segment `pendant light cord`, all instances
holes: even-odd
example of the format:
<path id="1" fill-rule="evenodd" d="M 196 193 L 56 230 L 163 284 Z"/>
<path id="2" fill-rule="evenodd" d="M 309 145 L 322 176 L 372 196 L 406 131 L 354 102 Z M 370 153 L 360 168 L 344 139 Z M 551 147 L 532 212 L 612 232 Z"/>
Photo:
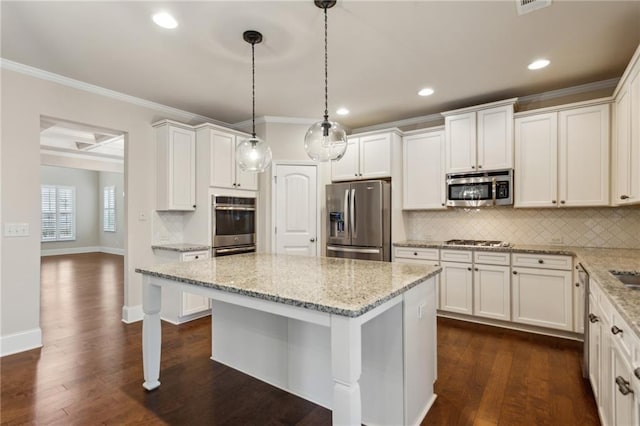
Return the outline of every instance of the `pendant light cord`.
<path id="1" fill-rule="evenodd" d="M 325 121 L 328 121 L 328 44 L 327 40 L 328 36 L 327 12 L 327 8 L 325 5 L 324 10 L 324 32 L 325 38 L 324 40 L 325 56 L 325 106 L 324 117 Z"/>
<path id="2" fill-rule="evenodd" d="M 252 134 L 254 139 L 256 138 L 255 123 L 255 42 L 251 42 L 252 50 Z"/>

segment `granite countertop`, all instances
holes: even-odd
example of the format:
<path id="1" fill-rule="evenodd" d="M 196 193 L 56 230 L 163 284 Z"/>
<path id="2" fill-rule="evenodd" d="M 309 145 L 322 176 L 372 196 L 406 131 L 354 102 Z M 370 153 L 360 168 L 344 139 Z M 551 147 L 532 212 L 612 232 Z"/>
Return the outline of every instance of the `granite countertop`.
<path id="1" fill-rule="evenodd" d="M 440 272 L 442 268 L 433 266 L 320 257 L 312 257 L 277 254 L 250 253 L 188 262 L 163 264 L 145 268 L 136 268 L 136 272 L 151 276 L 183 282 L 291 305 L 349 317 L 357 317 L 413 287 Z"/>
<path id="2" fill-rule="evenodd" d="M 516 244 L 510 247 L 495 247 L 450 246 L 441 241 L 404 241 L 393 244 L 397 247 L 436 248 L 528 253 L 575 256 L 579 262 L 583 265 L 589 274 L 591 279 L 597 282 L 620 315 L 631 325 L 636 334 L 640 339 L 640 291 L 626 288 L 622 283 L 609 272 L 610 270 L 632 272 L 640 275 L 640 249 L 624 249 L 590 248 L 570 246 L 550 245 L 530 245 Z"/>
<path id="3" fill-rule="evenodd" d="M 167 244 L 151 245 L 152 249 L 165 250 L 169 251 L 182 252 L 189 252 L 209 250 L 211 246 L 200 244 L 178 243 L 173 244 Z"/>

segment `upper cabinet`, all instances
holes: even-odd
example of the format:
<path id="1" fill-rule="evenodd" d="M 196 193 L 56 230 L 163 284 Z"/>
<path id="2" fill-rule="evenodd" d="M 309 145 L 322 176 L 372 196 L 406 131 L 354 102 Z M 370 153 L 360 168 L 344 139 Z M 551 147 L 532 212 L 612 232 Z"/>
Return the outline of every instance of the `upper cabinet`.
<path id="1" fill-rule="evenodd" d="M 346 152 L 342 159 L 331 162 L 331 175 L 332 181 L 340 181 L 385 178 L 391 177 L 392 153 L 392 142 L 396 136 L 396 131 L 386 131 L 369 134 L 353 135 L 348 138 L 348 144 Z"/>
<path id="2" fill-rule="evenodd" d="M 640 47 L 639 47 L 615 90 L 614 116 L 613 161 L 614 166 L 612 204 L 619 205 L 636 204 L 640 203 Z"/>
<path id="3" fill-rule="evenodd" d="M 157 197 L 156 209 L 168 211 L 195 211 L 196 190 L 195 149 L 196 151 L 195 133 L 191 126 L 184 125 L 168 120 L 164 120 L 153 124 L 156 134 L 156 181 L 157 187 L 156 191 Z"/>
<path id="4" fill-rule="evenodd" d="M 609 103 L 605 100 L 598 104 L 572 108 L 568 107 L 558 111 L 550 111 L 546 109 L 544 113 L 529 113 L 515 119 L 515 172 L 514 207 L 525 207 L 605 206 L 609 204 Z"/>
<path id="5" fill-rule="evenodd" d="M 443 127 L 403 136 L 403 209 L 446 209 L 445 174 L 445 137 Z"/>
<path id="6" fill-rule="evenodd" d="M 513 109 L 517 98 L 443 113 L 445 120 L 446 173 L 461 173 L 500 169 L 513 168 Z"/>
<path id="7" fill-rule="evenodd" d="M 243 138 L 250 137 L 247 135 L 225 130 L 213 125 L 206 124 L 198 127 L 198 138 L 203 138 L 209 146 L 209 150 L 210 154 L 209 159 L 210 168 L 209 173 L 209 186 L 214 187 L 256 191 L 258 188 L 256 173 L 246 172 L 237 167 L 235 158 L 236 148 Z"/>

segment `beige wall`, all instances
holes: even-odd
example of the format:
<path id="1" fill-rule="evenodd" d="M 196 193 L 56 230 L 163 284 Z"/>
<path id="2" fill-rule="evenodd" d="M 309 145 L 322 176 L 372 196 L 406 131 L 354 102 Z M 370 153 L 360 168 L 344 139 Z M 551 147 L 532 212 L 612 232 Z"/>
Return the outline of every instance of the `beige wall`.
<path id="1" fill-rule="evenodd" d="M 26 237 L 2 238 L 0 332 L 2 339 L 33 330 L 39 330 L 40 314 L 40 211 L 39 207 L 40 167 L 40 115 L 47 116 L 126 132 L 125 188 L 129 214 L 125 217 L 127 232 L 125 247 L 127 254 L 125 265 L 125 309 L 141 305 L 141 276 L 134 272 L 135 267 L 152 263 L 150 215 L 154 207 L 155 192 L 154 135 L 151 123 L 165 117 L 193 124 L 185 114 L 162 112 L 17 73 L 3 69 L 1 73 L 2 146 L 1 169 L 1 216 L 3 222 L 27 222 L 30 227 L 30 235 Z M 139 213 L 145 213 L 148 220 L 138 221 Z"/>

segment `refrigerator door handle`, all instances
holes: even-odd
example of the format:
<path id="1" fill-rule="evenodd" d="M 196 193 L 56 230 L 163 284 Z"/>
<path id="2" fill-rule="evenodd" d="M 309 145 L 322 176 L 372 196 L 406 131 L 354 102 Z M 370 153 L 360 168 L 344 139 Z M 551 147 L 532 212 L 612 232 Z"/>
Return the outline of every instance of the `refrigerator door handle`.
<path id="1" fill-rule="evenodd" d="M 342 252 L 357 253 L 368 253 L 375 254 L 380 253 L 380 249 L 374 248 L 369 249 L 355 248 L 341 247 L 331 246 L 327 246 L 327 250 L 330 251 Z"/>
<path id="2" fill-rule="evenodd" d="M 350 212 L 351 230 L 351 234 L 352 238 L 357 236 L 356 222 L 355 217 L 356 202 L 355 197 L 356 190 L 355 189 L 351 189 L 351 203 Z"/>
<path id="3" fill-rule="evenodd" d="M 345 216 L 344 221 L 346 222 L 347 228 L 349 225 L 350 218 L 349 205 L 349 189 L 345 189 L 344 204 L 344 212 Z M 350 238 L 350 234 L 351 230 L 349 228 L 347 233 Z"/>

